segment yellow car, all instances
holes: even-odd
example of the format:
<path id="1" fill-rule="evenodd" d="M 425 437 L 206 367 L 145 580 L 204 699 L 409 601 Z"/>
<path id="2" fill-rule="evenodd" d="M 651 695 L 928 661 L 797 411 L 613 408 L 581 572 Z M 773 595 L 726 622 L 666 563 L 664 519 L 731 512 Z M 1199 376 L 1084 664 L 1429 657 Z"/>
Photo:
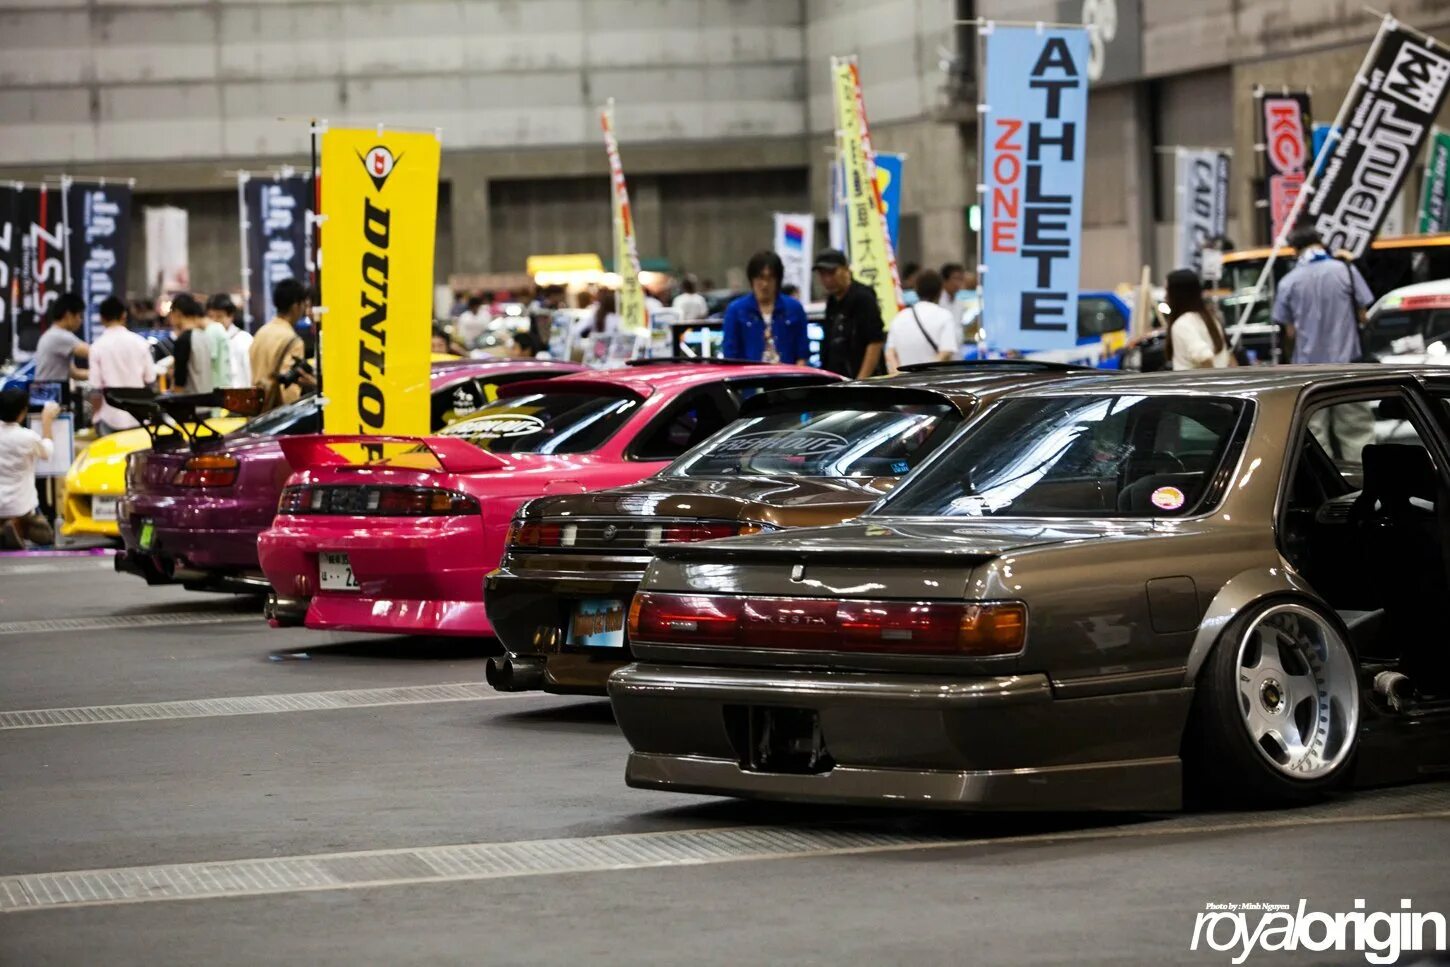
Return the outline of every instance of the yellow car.
<path id="1" fill-rule="evenodd" d="M 150 438 L 143 428 L 135 428 L 114 433 L 95 440 L 79 453 L 64 478 L 64 497 L 61 510 L 61 533 L 66 536 L 89 535 L 120 539 L 116 508 L 125 491 L 126 460 L 130 453 L 150 448 Z M 228 433 L 244 424 L 247 420 L 238 416 L 209 419 L 208 424 L 219 433 Z"/>

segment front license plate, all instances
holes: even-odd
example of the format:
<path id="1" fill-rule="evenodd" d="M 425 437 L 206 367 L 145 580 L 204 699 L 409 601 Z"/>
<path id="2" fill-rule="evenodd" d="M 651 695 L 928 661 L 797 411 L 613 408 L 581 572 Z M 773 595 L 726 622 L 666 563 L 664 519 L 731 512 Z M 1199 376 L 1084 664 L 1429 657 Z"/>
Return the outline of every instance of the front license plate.
<path id="1" fill-rule="evenodd" d="M 93 496 L 91 502 L 91 517 L 97 521 L 117 521 L 119 498 L 114 496 Z"/>
<path id="2" fill-rule="evenodd" d="M 138 537 L 139 547 L 144 551 L 149 551 L 153 547 L 155 540 L 155 526 L 153 521 L 147 520 L 141 521 Z"/>
<path id="3" fill-rule="evenodd" d="M 347 554 L 336 552 L 320 552 L 319 557 L 319 585 L 322 590 L 343 591 L 358 591 L 359 587 Z"/>
<path id="4" fill-rule="evenodd" d="M 569 645 L 582 647 L 623 649 L 624 645 L 624 630 L 627 602 L 616 599 L 586 599 L 577 603 L 572 614 L 566 641 Z"/>

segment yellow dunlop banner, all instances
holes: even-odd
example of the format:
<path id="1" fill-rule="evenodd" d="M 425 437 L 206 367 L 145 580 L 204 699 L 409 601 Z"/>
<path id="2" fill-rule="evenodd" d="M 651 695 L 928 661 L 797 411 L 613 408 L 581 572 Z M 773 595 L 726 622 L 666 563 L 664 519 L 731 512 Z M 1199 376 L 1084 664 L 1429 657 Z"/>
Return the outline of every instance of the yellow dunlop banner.
<path id="1" fill-rule="evenodd" d="M 613 114 L 613 99 L 601 113 L 601 123 L 610 167 L 615 256 L 615 270 L 621 279 L 617 309 L 623 328 L 633 330 L 648 327 L 648 321 L 643 291 L 639 278 L 640 270 L 631 207 L 614 129 Z"/>
<path id="2" fill-rule="evenodd" d="M 321 362 L 325 396 L 324 431 L 330 434 L 401 435 L 420 436 L 429 433 L 431 340 L 436 216 L 441 148 L 434 134 L 329 129 L 321 137 L 322 296 L 327 309 L 321 322 Z M 382 447 L 364 446 L 370 458 L 382 456 Z"/>
<path id="3" fill-rule="evenodd" d="M 887 228 L 885 211 L 876 179 L 874 157 L 855 58 L 832 58 L 833 85 L 837 124 L 836 139 L 838 155 L 843 164 L 848 232 L 848 252 L 853 276 L 876 292 L 883 319 L 888 323 L 903 305 L 896 263 Z"/>

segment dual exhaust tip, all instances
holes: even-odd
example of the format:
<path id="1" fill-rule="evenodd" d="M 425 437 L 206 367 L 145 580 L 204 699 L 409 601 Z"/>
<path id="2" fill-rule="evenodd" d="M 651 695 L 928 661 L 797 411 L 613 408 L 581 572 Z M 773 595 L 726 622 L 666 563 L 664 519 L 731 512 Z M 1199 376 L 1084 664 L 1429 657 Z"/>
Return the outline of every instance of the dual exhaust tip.
<path id="1" fill-rule="evenodd" d="M 489 658 L 486 666 L 485 677 L 488 684 L 499 691 L 512 692 L 539 690 L 543 687 L 545 665 L 542 658 L 506 656 Z"/>

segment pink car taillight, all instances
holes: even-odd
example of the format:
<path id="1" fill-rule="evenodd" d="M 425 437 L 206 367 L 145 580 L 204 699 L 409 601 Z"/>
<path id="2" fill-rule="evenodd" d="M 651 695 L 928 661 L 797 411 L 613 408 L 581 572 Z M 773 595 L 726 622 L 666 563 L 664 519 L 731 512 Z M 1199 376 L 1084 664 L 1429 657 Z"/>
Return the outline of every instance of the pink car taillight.
<path id="1" fill-rule="evenodd" d="M 173 476 L 172 483 L 177 486 L 190 487 L 227 487 L 235 483 L 238 474 L 239 466 L 237 459 L 220 455 L 200 455 L 189 458 Z"/>
<path id="2" fill-rule="evenodd" d="M 815 651 L 970 657 L 999 657 L 1019 654 L 1025 642 L 1026 606 L 1019 602 L 948 603 L 938 602 L 730 596 L 638 592 L 630 607 L 629 634 L 633 640 Z"/>
<path id="3" fill-rule="evenodd" d="M 290 486 L 283 489 L 277 513 L 288 515 L 372 516 L 406 517 L 451 516 L 477 514 L 480 510 L 478 502 L 468 495 L 439 488 L 395 486 Z"/>

